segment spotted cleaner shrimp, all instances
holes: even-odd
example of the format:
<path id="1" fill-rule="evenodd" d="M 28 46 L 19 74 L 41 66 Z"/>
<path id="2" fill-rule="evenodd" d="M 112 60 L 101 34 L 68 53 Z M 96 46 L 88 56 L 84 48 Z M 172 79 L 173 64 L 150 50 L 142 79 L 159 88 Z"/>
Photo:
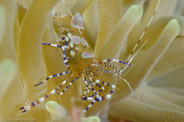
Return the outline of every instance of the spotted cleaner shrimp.
<path id="1" fill-rule="evenodd" d="M 133 59 L 144 46 L 149 39 L 147 39 L 139 49 L 135 53 L 135 51 L 139 44 L 149 27 L 154 17 L 159 5 L 160 0 L 158 2 L 154 10 L 154 12 L 147 25 L 145 29 L 136 43 L 129 55 L 126 61 L 122 61 L 117 59 L 107 59 L 100 61 L 96 59 L 91 48 L 90 47 L 84 37 L 84 26 L 82 16 L 77 12 L 74 16 L 68 6 L 66 5 L 65 0 L 63 0 L 63 4 L 64 3 L 70 15 L 65 14 L 61 14 L 59 17 L 61 18 L 62 24 L 58 25 L 59 27 L 59 44 L 45 43 L 46 42 L 40 43 L 44 46 L 49 46 L 61 49 L 64 63 L 67 68 L 67 71 L 55 74 L 48 76 L 45 80 L 40 82 L 35 85 L 35 88 L 47 82 L 51 79 L 60 76 L 67 75 L 70 77 L 59 84 L 59 85 L 44 96 L 20 108 L 20 111 L 23 113 L 36 106 L 46 100 L 49 96 L 53 94 L 62 95 L 69 89 L 71 85 L 78 81 L 80 77 L 85 85 L 85 88 L 81 97 L 82 100 L 88 102 L 88 106 L 82 110 L 84 114 L 97 102 L 108 100 L 112 98 L 113 94 L 116 90 L 116 83 L 111 83 L 98 78 L 99 75 L 104 75 L 116 79 L 121 79 L 127 84 L 133 94 L 133 89 L 125 77 L 122 76 L 125 69 L 130 66 Z M 117 63 L 124 65 L 124 68 L 120 69 L 112 64 Z M 54 16 L 58 16 L 57 14 Z"/>

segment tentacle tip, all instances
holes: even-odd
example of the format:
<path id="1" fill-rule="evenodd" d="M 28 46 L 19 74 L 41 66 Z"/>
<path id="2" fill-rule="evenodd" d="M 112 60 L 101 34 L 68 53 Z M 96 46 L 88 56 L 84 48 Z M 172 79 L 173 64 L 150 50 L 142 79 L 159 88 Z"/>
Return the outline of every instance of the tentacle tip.
<path id="1" fill-rule="evenodd" d="M 129 9 L 139 13 L 139 15 L 141 15 L 142 17 L 143 11 L 143 10 L 141 6 L 137 5 L 132 5 Z"/>

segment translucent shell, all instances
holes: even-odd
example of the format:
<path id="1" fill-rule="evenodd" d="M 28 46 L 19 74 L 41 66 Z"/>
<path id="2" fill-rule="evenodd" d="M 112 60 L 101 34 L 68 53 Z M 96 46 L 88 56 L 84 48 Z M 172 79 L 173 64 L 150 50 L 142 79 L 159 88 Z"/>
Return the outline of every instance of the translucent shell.
<path id="1" fill-rule="evenodd" d="M 82 29 L 84 29 L 84 25 L 82 17 L 79 13 L 76 13 L 76 14 L 73 18 L 71 22 L 72 27 Z"/>
<path id="2" fill-rule="evenodd" d="M 85 41 L 83 36 L 84 34 L 84 30 L 82 16 L 78 13 L 76 13 L 76 15 L 74 17 L 61 14 L 60 16 L 62 16 L 61 18 L 57 18 L 57 24 L 60 25 L 60 38 L 66 37 L 67 39 L 68 37 L 68 44 L 65 53 L 67 60 L 68 58 L 68 63 L 73 73 L 77 74 L 85 70 L 86 67 L 90 66 L 93 60 L 93 54 L 91 50 L 88 46 L 87 42 Z M 65 45 L 65 40 L 64 42 L 60 41 L 60 45 Z"/>

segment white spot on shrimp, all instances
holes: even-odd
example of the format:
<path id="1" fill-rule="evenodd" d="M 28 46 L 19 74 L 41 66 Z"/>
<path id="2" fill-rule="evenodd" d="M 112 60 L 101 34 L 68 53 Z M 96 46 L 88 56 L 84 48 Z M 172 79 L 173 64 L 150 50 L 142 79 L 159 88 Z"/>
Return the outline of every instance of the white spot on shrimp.
<path id="1" fill-rule="evenodd" d="M 81 54 L 82 58 L 91 58 L 95 56 L 87 52 L 82 52 L 82 56 Z"/>
<path id="2" fill-rule="evenodd" d="M 71 49 L 70 53 L 73 58 L 75 56 L 75 52 L 72 50 Z"/>
<path id="3" fill-rule="evenodd" d="M 67 14 L 61 14 L 60 17 L 62 18 L 67 16 Z"/>
<path id="4" fill-rule="evenodd" d="M 72 38 L 72 34 L 70 33 L 67 34 L 70 39 Z"/>
<path id="5" fill-rule="evenodd" d="M 75 47 L 76 50 L 80 50 L 80 47 Z"/>
<path id="6" fill-rule="evenodd" d="M 82 40 L 82 44 L 85 46 L 86 46 L 90 47 L 89 46 L 87 42 L 84 38 L 80 39 Z"/>
<path id="7" fill-rule="evenodd" d="M 106 99 L 110 99 L 111 97 L 110 93 L 109 95 L 108 93 L 106 96 Z"/>
<path id="8" fill-rule="evenodd" d="M 69 45 L 72 49 L 74 46 L 74 45 L 72 41 L 70 41 Z"/>
<path id="9" fill-rule="evenodd" d="M 72 35 L 71 40 L 74 44 L 78 44 L 82 41 L 81 40 L 79 36 L 73 36 Z"/>
<path id="10" fill-rule="evenodd" d="M 38 101 L 42 101 L 40 102 L 44 101 L 44 97 L 42 97 L 38 99 L 40 100 Z"/>

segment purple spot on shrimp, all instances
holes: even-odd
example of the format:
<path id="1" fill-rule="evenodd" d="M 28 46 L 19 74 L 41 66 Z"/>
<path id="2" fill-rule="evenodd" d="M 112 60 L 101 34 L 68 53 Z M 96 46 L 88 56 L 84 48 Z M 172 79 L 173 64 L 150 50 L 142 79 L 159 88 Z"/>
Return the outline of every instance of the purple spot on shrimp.
<path id="1" fill-rule="evenodd" d="M 21 107 L 20 110 L 24 109 L 24 107 Z"/>
<path id="2" fill-rule="evenodd" d="M 28 110 L 24 110 L 24 111 L 21 112 L 23 113 L 27 111 Z"/>

